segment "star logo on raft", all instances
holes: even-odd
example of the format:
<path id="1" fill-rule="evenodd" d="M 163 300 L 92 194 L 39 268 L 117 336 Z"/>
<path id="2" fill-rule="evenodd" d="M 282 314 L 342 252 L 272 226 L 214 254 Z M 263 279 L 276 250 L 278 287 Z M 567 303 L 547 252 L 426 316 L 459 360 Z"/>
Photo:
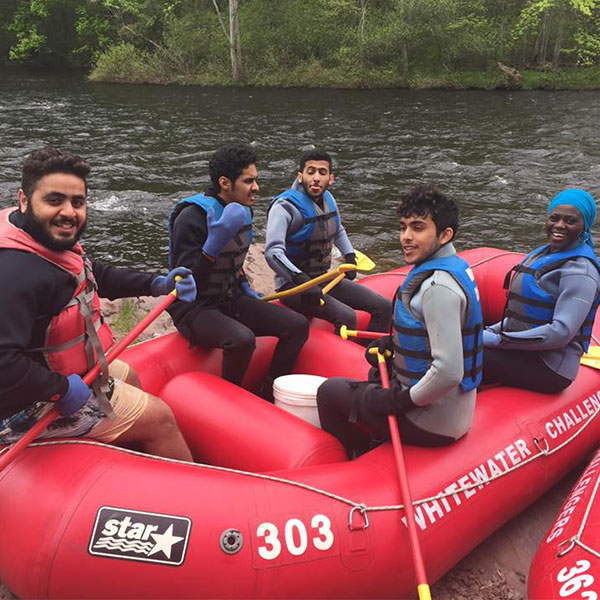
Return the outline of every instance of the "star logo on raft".
<path id="1" fill-rule="evenodd" d="M 184 563 L 191 527 L 191 519 L 184 517 L 104 506 L 98 510 L 88 549 L 91 555 L 178 566 Z"/>

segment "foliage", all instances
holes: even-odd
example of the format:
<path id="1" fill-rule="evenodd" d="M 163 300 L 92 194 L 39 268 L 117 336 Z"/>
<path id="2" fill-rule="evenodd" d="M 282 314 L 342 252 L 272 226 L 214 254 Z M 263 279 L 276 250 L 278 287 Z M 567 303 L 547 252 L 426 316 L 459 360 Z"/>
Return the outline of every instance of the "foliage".
<path id="1" fill-rule="evenodd" d="M 244 83 L 263 85 L 427 85 L 437 81 L 444 85 L 469 86 L 479 78 L 482 87 L 501 85 L 504 78 L 495 65 L 499 62 L 521 69 L 528 68 L 565 73 L 574 68 L 592 69 L 600 65 L 600 0 L 238 0 Z M 231 74 L 228 10 L 231 0 L 0 0 L 0 60 L 32 64 L 82 66 L 92 69 L 91 76 L 95 80 L 171 82 L 230 82 Z M 538 79 L 541 83 L 551 85 L 557 74 Z"/>
<path id="2" fill-rule="evenodd" d="M 117 315 L 113 320 L 111 324 L 112 328 L 118 336 L 122 336 L 128 333 L 136 325 L 140 318 L 134 301 L 130 299 L 125 299 L 122 303 L 119 311 Z"/>

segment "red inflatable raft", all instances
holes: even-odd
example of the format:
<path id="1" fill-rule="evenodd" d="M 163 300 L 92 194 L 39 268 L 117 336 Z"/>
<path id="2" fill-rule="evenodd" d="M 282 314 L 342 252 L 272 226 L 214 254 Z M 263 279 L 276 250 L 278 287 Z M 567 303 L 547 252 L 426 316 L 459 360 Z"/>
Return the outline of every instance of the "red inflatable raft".
<path id="1" fill-rule="evenodd" d="M 600 596 L 600 451 L 597 451 L 568 496 L 551 527 L 546 534 L 533 560 L 528 577 L 528 597 L 533 600 L 560 599 L 585 600 L 597 600 Z"/>
<path id="2" fill-rule="evenodd" d="M 124 356 L 138 370 L 144 388 L 163 397 L 172 407 L 199 464 L 179 463 L 83 440 L 39 443 L 28 448 L 0 474 L 0 577 L 17 596 L 32 598 L 384 598 L 413 596 L 415 581 L 392 451 L 388 443 L 348 462 L 340 444 L 327 433 L 218 378 L 220 352 L 199 353 L 175 334 L 132 347 Z M 436 449 L 405 447 L 405 455 L 425 563 L 432 583 L 485 538 L 536 499 L 597 445 L 600 372 L 582 367 L 576 382 L 556 397 L 496 386 L 479 393 L 472 431 L 452 447 Z M 367 369 L 362 348 L 315 327 L 296 365 L 295 372 L 366 377 Z M 486 322 L 499 320 L 504 302 L 503 275 L 521 256 L 487 248 L 462 254 L 472 265 L 480 290 Z M 273 347 L 273 339 L 261 339 L 244 387 L 255 390 L 264 375 Z M 406 270 L 369 277 L 364 284 L 391 296 L 405 274 Z"/>

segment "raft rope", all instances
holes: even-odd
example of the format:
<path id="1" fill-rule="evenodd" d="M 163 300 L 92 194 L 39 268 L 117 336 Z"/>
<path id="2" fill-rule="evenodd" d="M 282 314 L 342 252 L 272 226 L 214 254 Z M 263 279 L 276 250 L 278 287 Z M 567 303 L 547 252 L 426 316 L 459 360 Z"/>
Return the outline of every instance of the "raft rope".
<path id="1" fill-rule="evenodd" d="M 357 509 L 364 517 L 368 512 L 404 510 L 404 504 L 394 505 L 370 506 L 308 484 L 271 475 L 251 472 L 232 468 L 198 463 L 192 463 L 175 459 L 154 456 L 130 449 L 122 448 L 91 440 L 51 440 L 32 443 L 29 447 L 36 447 L 60 445 L 87 445 L 108 448 L 115 451 L 158 461 L 184 465 L 195 468 L 199 468 L 228 473 L 285 484 L 319 494 L 348 505 L 352 507 L 351 515 Z M 563 442 L 551 450 L 546 439 L 543 445 L 538 437 L 533 440 L 538 452 L 522 462 L 504 471 L 485 480 L 464 485 L 446 492 L 413 501 L 414 506 L 442 499 L 469 491 L 475 488 L 480 488 L 513 472 L 544 456 L 549 456 L 557 452 L 577 438 L 590 424 L 600 412 L 599 407 L 579 429 Z M 5 447 L 0 452 L 0 456 L 9 448 Z"/>
<path id="2" fill-rule="evenodd" d="M 600 552 L 588 546 L 581 541 L 590 513 L 600 485 L 600 476 L 596 480 L 592 493 L 586 507 L 584 515 L 577 533 L 567 540 L 563 541 L 558 547 L 569 544 L 567 548 L 557 553 L 557 557 L 561 557 L 567 554 L 577 545 L 597 558 L 600 558 Z"/>

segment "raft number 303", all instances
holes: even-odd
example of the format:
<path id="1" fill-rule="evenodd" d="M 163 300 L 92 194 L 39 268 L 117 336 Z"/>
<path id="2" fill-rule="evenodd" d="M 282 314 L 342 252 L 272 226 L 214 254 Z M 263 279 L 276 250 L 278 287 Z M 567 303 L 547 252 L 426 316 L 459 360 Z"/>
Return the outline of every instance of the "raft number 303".
<path id="1" fill-rule="evenodd" d="M 598 600 L 598 594 L 594 591 L 590 590 L 580 591 L 582 587 L 586 588 L 594 583 L 594 577 L 589 573 L 585 573 L 591 568 L 591 563 L 587 560 L 582 559 L 576 561 L 576 565 L 570 568 L 564 567 L 558 572 L 556 577 L 559 584 L 563 584 L 559 591 L 560 597 L 563 598 L 577 597 L 583 600 Z M 579 591 L 581 595 L 575 596 Z"/>
<path id="2" fill-rule="evenodd" d="M 334 537 L 331 527 L 331 520 L 323 514 L 317 514 L 311 517 L 309 532 L 303 521 L 297 518 L 288 519 L 285 523 L 283 529 L 283 540 L 280 540 L 280 531 L 276 524 L 269 522 L 262 522 L 257 526 L 256 533 L 260 543 L 257 547 L 258 555 L 263 559 L 269 561 L 277 559 L 281 554 L 283 546 L 282 541 L 290 555 L 294 557 L 300 557 L 313 547 L 318 551 L 326 551 L 333 547 Z"/>

